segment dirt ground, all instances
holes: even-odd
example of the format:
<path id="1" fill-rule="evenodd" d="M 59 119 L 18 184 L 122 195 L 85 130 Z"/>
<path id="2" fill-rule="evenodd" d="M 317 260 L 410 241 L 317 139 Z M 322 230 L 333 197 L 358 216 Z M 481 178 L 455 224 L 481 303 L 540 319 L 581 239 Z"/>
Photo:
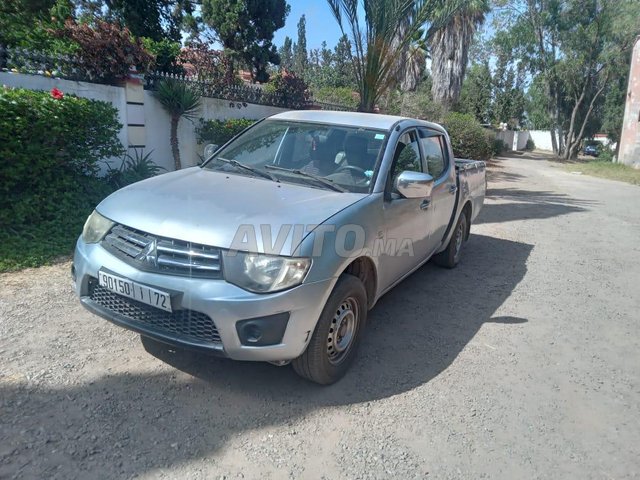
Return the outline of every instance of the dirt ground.
<path id="1" fill-rule="evenodd" d="M 307 478 L 311 479 L 392 478 L 528 478 L 620 479 L 640 477 L 640 187 L 572 174 L 536 155 L 499 159 L 491 174 L 489 196 L 457 269 L 450 272 L 428 264 L 384 297 L 370 314 L 372 322 L 348 377 L 331 387 L 319 387 L 298 378 L 289 367 L 236 362 L 158 349 L 153 357 L 145 351 L 138 336 L 85 312 L 70 292 L 69 263 L 0 276 L 0 478 Z"/>

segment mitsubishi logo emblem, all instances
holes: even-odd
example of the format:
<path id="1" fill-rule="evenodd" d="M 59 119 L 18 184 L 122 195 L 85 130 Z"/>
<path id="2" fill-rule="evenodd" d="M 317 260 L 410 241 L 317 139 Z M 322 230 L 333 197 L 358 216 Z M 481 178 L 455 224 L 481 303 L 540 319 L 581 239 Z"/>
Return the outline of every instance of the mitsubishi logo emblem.
<path id="1" fill-rule="evenodd" d="M 141 261 L 152 265 L 157 267 L 157 246 L 156 241 L 154 238 L 142 251 L 136 258 Z"/>

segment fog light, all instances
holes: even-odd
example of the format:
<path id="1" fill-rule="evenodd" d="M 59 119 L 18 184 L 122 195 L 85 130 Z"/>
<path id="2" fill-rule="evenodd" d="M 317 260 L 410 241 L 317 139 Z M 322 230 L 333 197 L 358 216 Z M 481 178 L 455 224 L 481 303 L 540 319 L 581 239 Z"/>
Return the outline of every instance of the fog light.
<path id="1" fill-rule="evenodd" d="M 289 312 L 269 316 L 243 320 L 236 322 L 236 330 L 239 338 L 242 345 L 251 346 L 264 346 L 275 345 L 281 343 L 289 320 Z"/>
<path id="2" fill-rule="evenodd" d="M 255 343 L 259 342 L 262 337 L 262 332 L 261 328 L 257 325 L 253 323 L 249 323 L 243 326 L 244 337 L 248 343 Z"/>

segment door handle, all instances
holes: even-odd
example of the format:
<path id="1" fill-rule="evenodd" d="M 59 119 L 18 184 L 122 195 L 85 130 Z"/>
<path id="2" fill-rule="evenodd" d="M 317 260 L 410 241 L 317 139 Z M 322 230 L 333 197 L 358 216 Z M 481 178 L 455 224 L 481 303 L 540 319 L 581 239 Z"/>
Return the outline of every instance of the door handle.
<path id="1" fill-rule="evenodd" d="M 456 193 L 458 188 L 457 185 L 453 184 L 449 185 L 449 193 L 454 194 Z"/>
<path id="2" fill-rule="evenodd" d="M 431 199 L 424 199 L 420 204 L 420 209 L 422 210 L 426 210 L 430 207 L 431 203 Z"/>

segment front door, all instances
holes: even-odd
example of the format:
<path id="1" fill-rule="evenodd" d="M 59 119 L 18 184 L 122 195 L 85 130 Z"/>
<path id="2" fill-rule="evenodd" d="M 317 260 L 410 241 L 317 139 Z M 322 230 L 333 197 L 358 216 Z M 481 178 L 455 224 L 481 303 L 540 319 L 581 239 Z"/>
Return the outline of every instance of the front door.
<path id="1" fill-rule="evenodd" d="M 378 241 L 379 271 L 382 290 L 387 288 L 400 278 L 412 270 L 429 255 L 431 226 L 433 222 L 433 211 L 430 207 L 431 198 L 404 198 L 394 190 L 395 180 L 399 174 L 405 171 L 425 172 L 425 165 L 420 152 L 417 130 L 411 129 L 402 134 L 397 143 L 391 168 L 387 182 L 387 189 L 383 205 L 384 237 Z"/>

